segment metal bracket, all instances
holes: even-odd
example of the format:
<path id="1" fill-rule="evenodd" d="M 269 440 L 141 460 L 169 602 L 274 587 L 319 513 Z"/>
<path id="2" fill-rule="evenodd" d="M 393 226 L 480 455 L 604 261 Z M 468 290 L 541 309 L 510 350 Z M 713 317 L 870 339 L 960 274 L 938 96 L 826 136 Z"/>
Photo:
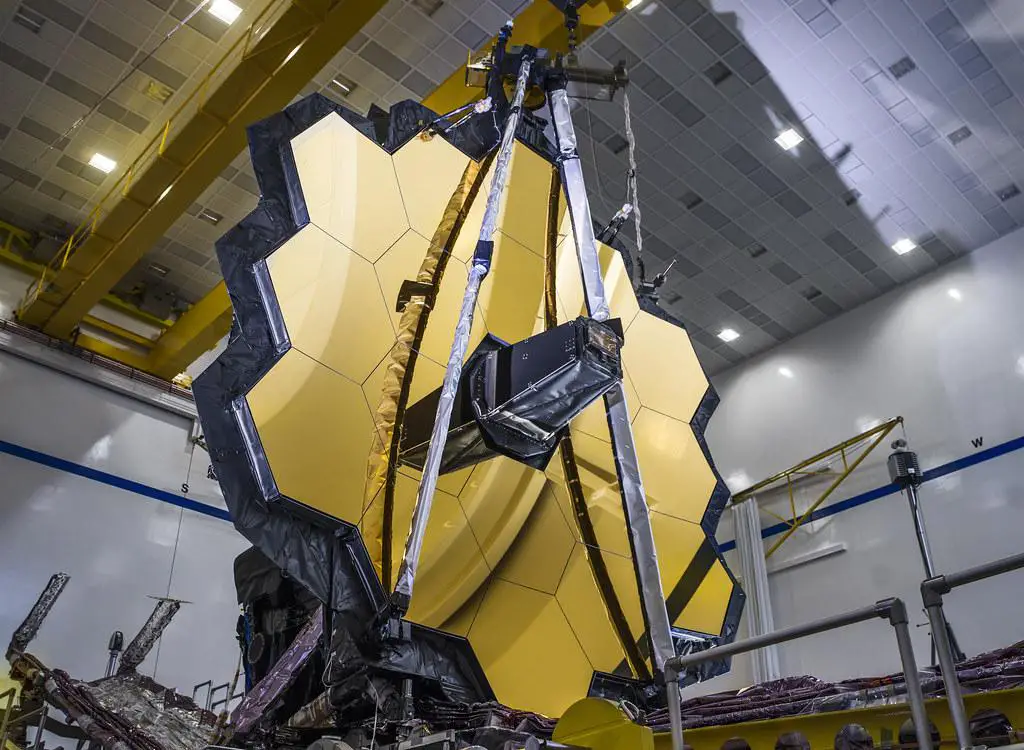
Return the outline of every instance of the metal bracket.
<path id="1" fill-rule="evenodd" d="M 406 307 L 413 297 L 424 297 L 429 308 L 433 291 L 433 284 L 411 280 L 404 280 L 400 288 L 397 299 L 395 310 L 400 313 L 405 311 Z"/>

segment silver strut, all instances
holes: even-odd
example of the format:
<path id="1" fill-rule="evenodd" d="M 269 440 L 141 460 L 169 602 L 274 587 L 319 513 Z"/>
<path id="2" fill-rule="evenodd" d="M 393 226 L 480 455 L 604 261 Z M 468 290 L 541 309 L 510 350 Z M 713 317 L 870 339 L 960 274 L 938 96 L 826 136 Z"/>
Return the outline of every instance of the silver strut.
<path id="1" fill-rule="evenodd" d="M 658 672 L 663 671 L 665 662 L 675 655 L 668 613 L 661 583 L 657 554 L 624 391 L 621 382 L 604 396 L 617 473 L 633 551 L 646 624 L 649 632 L 653 664 Z M 610 316 L 594 235 L 593 224 L 566 89 L 549 91 L 549 99 L 559 151 L 559 164 L 579 260 L 588 314 L 597 321 L 606 321 Z"/>
<path id="2" fill-rule="evenodd" d="M 481 284 L 489 271 L 501 201 L 507 180 L 514 143 L 533 60 L 532 56 L 523 56 L 510 111 L 504 127 L 476 249 L 469 271 L 468 280 L 444 378 L 430 441 L 402 562 L 391 602 L 404 613 L 411 602 L 414 581 L 430 514 L 453 408 L 470 339 L 474 312 Z"/>

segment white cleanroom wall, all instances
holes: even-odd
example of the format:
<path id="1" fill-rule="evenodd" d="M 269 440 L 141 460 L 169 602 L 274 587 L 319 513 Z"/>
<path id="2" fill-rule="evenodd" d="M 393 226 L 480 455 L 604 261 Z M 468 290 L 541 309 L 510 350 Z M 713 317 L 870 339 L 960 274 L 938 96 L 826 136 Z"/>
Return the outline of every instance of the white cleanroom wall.
<path id="1" fill-rule="evenodd" d="M 67 571 L 72 579 L 30 649 L 47 664 L 87 680 L 101 676 L 107 659 L 106 644 L 112 631 L 121 630 L 129 640 L 146 620 L 155 603 L 151 597 L 170 596 L 187 601 L 140 669 L 164 684 L 190 694 L 193 685 L 212 678 L 218 684 L 232 679 L 239 655 L 234 635 L 237 613 L 232 572 L 232 559 L 248 546 L 228 521 L 216 484 L 205 477 L 209 461 L 204 451 L 192 443 L 193 421 L 187 417 L 86 382 L 5 351 L 0 351 L 0 628 L 0 638 L 6 639 L 28 611 L 53 571 Z M 191 501 L 201 512 L 174 505 Z"/>
<path id="2" fill-rule="evenodd" d="M 925 470 L 943 469 L 920 490 L 938 571 L 952 571 L 1021 551 L 1024 501 L 1024 230 L 1020 230 L 920 279 L 833 320 L 715 378 L 722 402 L 706 433 L 716 464 L 735 492 L 890 417 L 904 416 L 906 436 Z M 923 571 L 905 497 L 871 492 L 890 483 L 885 464 L 890 440 L 903 435 L 898 429 L 825 505 L 853 506 L 814 522 L 786 542 L 768 563 L 776 627 L 786 627 L 891 596 L 904 597 L 914 626 L 925 622 L 918 590 Z M 780 647 L 783 673 L 834 679 L 899 671 L 899 663 L 889 629 L 880 624 L 856 627 Z M 1024 639 L 1024 571 L 962 589 L 948 597 L 947 611 L 963 650 L 972 655 Z M 930 647 L 927 627 L 913 627 L 918 662 L 928 663 Z M 811 480 L 798 491 L 798 504 L 805 508 L 812 494 L 828 484 Z M 788 499 L 763 499 L 777 514 L 788 515 Z M 726 516 L 718 538 L 727 545 L 733 536 Z M 747 667 L 740 664 L 730 686 L 741 684 Z M 765 527 L 778 522 L 765 514 Z"/>

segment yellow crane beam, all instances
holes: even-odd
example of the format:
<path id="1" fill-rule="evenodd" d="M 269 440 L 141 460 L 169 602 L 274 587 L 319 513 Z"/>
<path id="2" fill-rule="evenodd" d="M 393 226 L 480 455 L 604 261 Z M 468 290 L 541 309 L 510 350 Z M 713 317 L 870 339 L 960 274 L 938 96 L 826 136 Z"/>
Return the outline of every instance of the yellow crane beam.
<path id="1" fill-rule="evenodd" d="M 228 332 L 231 320 L 230 303 L 221 283 L 196 306 L 203 307 L 204 312 L 193 316 L 187 313 L 159 339 L 149 361 L 142 369 L 164 378 L 171 379 Z M 536 0 L 516 17 L 511 44 L 527 43 L 542 48 L 563 49 L 566 44 L 564 17 L 549 0 Z M 423 100 L 424 105 L 439 113 L 449 112 L 465 104 L 478 95 L 478 91 L 465 86 L 466 66 L 461 66 L 443 83 Z M 626 8 L 627 0 L 591 0 L 579 8 L 580 24 L 577 30 L 577 38 L 580 43 Z M 156 360 L 158 350 L 161 358 Z"/>
<path id="2" fill-rule="evenodd" d="M 385 4 L 385 0 L 273 0 L 171 117 L 67 243 L 36 284 L 30 288 L 18 311 L 19 320 L 60 338 L 67 338 L 97 302 L 119 281 L 246 146 L 245 127 L 284 107 L 365 23 Z"/>

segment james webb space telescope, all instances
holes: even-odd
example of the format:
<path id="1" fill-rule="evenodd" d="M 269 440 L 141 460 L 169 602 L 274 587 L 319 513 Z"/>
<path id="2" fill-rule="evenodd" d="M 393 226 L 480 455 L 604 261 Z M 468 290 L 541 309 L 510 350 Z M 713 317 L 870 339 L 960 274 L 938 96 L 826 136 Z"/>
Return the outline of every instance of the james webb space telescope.
<path id="1" fill-rule="evenodd" d="M 218 242 L 218 255 L 236 314 L 228 347 L 192 386 L 216 472 L 235 526 L 255 547 L 235 564 L 239 600 L 248 613 L 243 648 L 260 641 L 250 675 L 254 683 L 231 723 L 243 735 L 271 726 L 362 726 L 382 721 L 388 737 L 439 707 L 490 702 L 554 717 L 587 694 L 623 698 L 649 706 L 665 705 L 657 678 L 666 659 L 681 651 L 704 648 L 735 635 L 743 598 L 713 539 L 728 494 L 707 452 L 702 433 L 717 403 L 681 324 L 659 309 L 628 254 L 596 240 L 570 110 L 571 98 L 610 99 L 626 84 L 625 70 L 599 71 L 576 67 L 572 48 L 579 17 L 572 2 L 557 4 L 567 17 L 570 56 L 511 43 L 511 24 L 502 30 L 492 50 L 469 63 L 466 83 L 484 89 L 474 102 L 441 116 L 412 101 L 362 116 L 315 94 L 249 129 L 252 159 L 263 196 L 257 209 Z M 285 632 L 261 615 L 281 576 L 308 594 L 294 600 L 306 626 Z"/>

